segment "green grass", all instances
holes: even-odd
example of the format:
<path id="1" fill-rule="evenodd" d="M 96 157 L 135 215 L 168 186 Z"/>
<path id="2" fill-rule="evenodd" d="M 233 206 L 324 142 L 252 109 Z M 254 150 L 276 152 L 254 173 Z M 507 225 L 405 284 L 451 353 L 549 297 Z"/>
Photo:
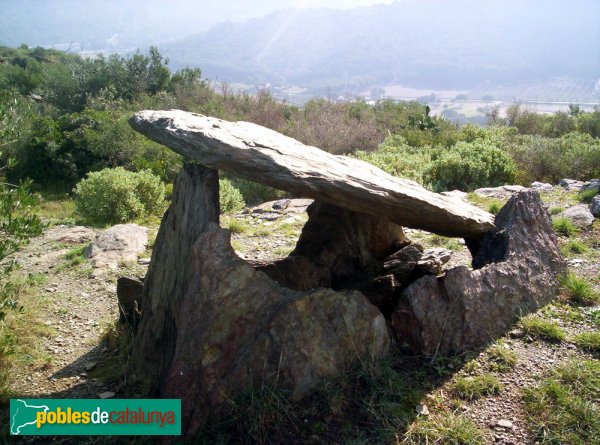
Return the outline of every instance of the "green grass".
<path id="1" fill-rule="evenodd" d="M 85 262 L 85 252 L 89 245 L 88 243 L 83 245 L 79 246 L 72 249 L 64 255 L 64 258 L 68 267 L 72 267 L 76 266 Z"/>
<path id="2" fill-rule="evenodd" d="M 501 342 L 487 349 L 487 359 L 490 369 L 497 372 L 508 372 L 515 368 L 518 361 L 518 354 L 514 351 L 508 348 Z"/>
<path id="3" fill-rule="evenodd" d="M 52 224 L 73 224 L 77 222 L 78 218 L 76 214 L 74 200 L 70 198 L 66 195 L 48 195 L 41 197 L 38 205 L 35 210 L 36 214 L 43 220 L 50 222 Z"/>
<path id="4" fill-rule="evenodd" d="M 490 373 L 473 376 L 459 376 L 455 377 L 452 386 L 453 393 L 458 397 L 464 400 L 472 401 L 483 397 L 500 393 L 503 389 L 503 386 L 496 376 Z"/>
<path id="5" fill-rule="evenodd" d="M 226 228 L 234 234 L 238 234 L 245 233 L 248 229 L 248 225 L 244 222 L 237 219 L 235 219 L 231 218 L 231 219 L 226 220 Z"/>
<path id="6" fill-rule="evenodd" d="M 600 356 L 600 332 L 596 331 L 594 332 L 582 333 L 575 336 L 573 342 L 583 349 L 597 356 Z"/>
<path id="7" fill-rule="evenodd" d="M 579 307 L 567 302 L 556 301 L 544 307 L 539 311 L 543 316 L 551 318 L 559 319 L 566 323 L 576 323 L 584 321 L 586 317 L 583 311 Z"/>
<path id="8" fill-rule="evenodd" d="M 591 320 L 593 324 L 600 328 L 600 309 L 598 310 L 596 310 L 592 311 L 591 316 Z"/>
<path id="9" fill-rule="evenodd" d="M 254 236 L 263 237 L 268 237 L 272 235 L 273 231 L 271 228 L 262 225 L 253 230 L 253 234 Z"/>
<path id="10" fill-rule="evenodd" d="M 589 251 L 589 249 L 584 242 L 576 239 L 570 239 L 561 249 L 562 256 L 568 256 L 574 254 L 583 254 Z"/>
<path id="11" fill-rule="evenodd" d="M 568 272 L 561 280 L 563 291 L 567 299 L 574 304 L 584 306 L 594 306 L 600 304 L 600 293 L 594 290 L 590 282 L 582 278 L 577 277 L 573 272 Z"/>
<path id="12" fill-rule="evenodd" d="M 427 241 L 429 245 L 437 247 L 443 247 L 453 251 L 459 251 L 463 249 L 463 245 L 456 240 L 458 239 L 446 237 L 434 234 L 435 235 L 431 235 Z"/>
<path id="13" fill-rule="evenodd" d="M 559 214 L 565 211 L 565 208 L 563 207 L 554 207 L 549 210 L 550 215 L 552 215 L 554 216 Z"/>
<path id="14" fill-rule="evenodd" d="M 500 210 L 502 207 L 502 203 L 500 202 L 492 202 L 488 207 L 488 212 L 494 215 L 498 214 Z"/>
<path id="15" fill-rule="evenodd" d="M 546 320 L 539 316 L 533 314 L 522 318 L 520 321 L 520 325 L 525 335 L 534 340 L 543 340 L 551 342 L 560 342 L 565 339 L 565 332 L 559 325 L 552 321 Z"/>
<path id="16" fill-rule="evenodd" d="M 567 218 L 563 217 L 557 217 L 552 220 L 553 227 L 556 233 L 561 236 L 570 237 L 576 234 L 578 231 L 577 227 L 574 225 L 572 221 Z"/>
<path id="17" fill-rule="evenodd" d="M 555 444 L 598 445 L 600 441 L 600 408 L 598 404 L 600 397 L 600 360 L 573 360 L 554 371 L 552 375 L 544 379 L 539 386 L 525 389 L 524 394 L 525 409 L 527 414 L 528 422 L 537 444 Z"/>
<path id="18" fill-rule="evenodd" d="M 444 413 L 427 417 L 423 417 L 414 422 L 408 431 L 403 441 L 397 441 L 398 444 L 419 445 L 482 445 L 488 443 L 486 433 L 482 430 L 468 417 L 451 413 Z"/>
<path id="19" fill-rule="evenodd" d="M 0 288 L 0 301 L 5 311 L 5 318 L 0 321 L 0 398 L 6 398 L 10 392 L 8 384 L 11 371 L 15 365 L 20 364 L 28 368 L 33 364 L 38 364 L 48 363 L 51 359 L 43 347 L 41 339 L 51 334 L 51 328 L 37 321 L 37 313 L 41 300 L 38 295 L 38 289 L 47 282 L 47 276 L 43 274 L 23 274 L 18 271 L 12 274 Z"/>
<path id="20" fill-rule="evenodd" d="M 577 195 L 577 199 L 579 202 L 586 203 L 590 203 L 593 199 L 598 193 L 599 192 L 595 189 L 589 189 L 582 192 L 581 192 Z"/>

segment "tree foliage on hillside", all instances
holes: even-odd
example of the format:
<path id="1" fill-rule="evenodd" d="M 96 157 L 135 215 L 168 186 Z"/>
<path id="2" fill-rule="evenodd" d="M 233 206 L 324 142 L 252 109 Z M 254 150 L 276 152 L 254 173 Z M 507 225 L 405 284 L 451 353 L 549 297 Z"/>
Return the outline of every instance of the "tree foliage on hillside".
<path id="1" fill-rule="evenodd" d="M 372 106 L 360 100 L 340 102 L 314 98 L 302 108 L 278 101 L 266 90 L 253 95 L 234 91 L 226 85 L 215 86 L 203 79 L 199 67 L 170 72 L 167 61 L 154 47 L 146 54 L 100 56 L 90 60 L 56 50 L 22 47 L 15 49 L 0 47 L 0 160 L 10 181 L 32 178 L 35 186 L 56 191 L 68 191 L 89 172 L 111 167 L 122 167 L 134 171 L 149 169 L 167 183 L 173 179 L 182 164 L 179 156 L 162 146 L 140 136 L 129 128 L 127 120 L 132 113 L 141 109 L 181 109 L 231 120 L 244 120 L 254 122 L 336 154 L 355 154 L 397 175 L 412 178 L 434 189 L 458 187 L 465 189 L 515 180 L 524 184 L 534 180 L 556 181 L 564 176 L 582 180 L 600 176 L 599 158 L 600 110 L 585 113 L 574 104 L 567 113 L 540 115 L 517 104 L 508 108 L 506 119 L 496 116 L 491 127 L 468 125 L 461 127 L 444 117 L 431 115 L 425 103 L 382 100 Z"/>

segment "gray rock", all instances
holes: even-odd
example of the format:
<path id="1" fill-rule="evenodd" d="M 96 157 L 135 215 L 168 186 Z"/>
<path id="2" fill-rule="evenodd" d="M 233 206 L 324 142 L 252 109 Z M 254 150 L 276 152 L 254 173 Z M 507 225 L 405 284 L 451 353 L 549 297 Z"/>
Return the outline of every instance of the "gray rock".
<path id="1" fill-rule="evenodd" d="M 86 251 L 86 256 L 91 259 L 92 267 L 98 270 L 96 274 L 100 271 L 111 270 L 117 270 L 121 265 L 133 263 L 137 262 L 138 256 L 145 251 L 148 240 L 147 233 L 149 229 L 135 224 L 120 224 L 105 230 L 99 234 Z"/>
<path id="2" fill-rule="evenodd" d="M 568 179 L 562 179 L 559 181 L 559 185 L 564 188 L 568 191 L 578 191 L 584 186 L 584 182 L 576 180 Z"/>
<path id="3" fill-rule="evenodd" d="M 221 417 L 228 415 L 237 396 L 255 385 L 276 383 L 289 390 L 295 399 L 305 396 L 325 379 L 342 374 L 352 362 L 375 359 L 386 353 L 389 346 L 389 335 L 385 319 L 379 310 L 357 291 L 337 291 L 321 288 L 302 291 L 283 287 L 236 255 L 231 246 L 230 233 L 218 226 L 218 173 L 197 164 L 186 164 L 175 181 L 172 204 L 164 216 L 156 239 L 154 256 L 144 281 L 141 319 L 137 329 L 131 357 L 132 376 L 156 389 L 155 397 L 182 399 L 182 434 L 192 438 L 210 416 Z"/>
<path id="4" fill-rule="evenodd" d="M 548 183 L 544 183 L 536 181 L 531 184 L 530 188 L 541 192 L 545 191 L 549 191 L 553 189 L 552 185 Z"/>
<path id="5" fill-rule="evenodd" d="M 581 228 L 586 228 L 590 227 L 593 223 L 594 217 L 592 213 L 586 204 L 581 204 L 570 207 L 558 215 L 570 220 L 577 226 Z"/>
<path id="6" fill-rule="evenodd" d="M 496 217 L 497 229 L 487 235 L 481 246 L 470 246 L 475 251 L 472 271 L 463 266 L 450 269 L 443 277 L 426 276 L 412 283 L 404 292 L 391 317 L 391 327 L 399 338 L 407 342 L 416 352 L 428 354 L 460 352 L 474 349 L 503 334 L 509 330 L 517 315 L 529 313 L 548 303 L 559 294 L 559 277 L 566 269 L 549 216 L 536 191 L 523 191 L 509 200 Z"/>
<path id="7" fill-rule="evenodd" d="M 590 210 L 593 216 L 598 217 L 600 217 L 600 195 L 596 195 L 592 200 L 590 206 Z"/>
<path id="8" fill-rule="evenodd" d="M 477 195 L 483 197 L 503 199 L 509 198 L 514 195 L 526 189 L 525 187 L 518 185 L 503 185 L 505 186 L 483 188 L 477 189 L 473 192 Z"/>
<path id="9" fill-rule="evenodd" d="M 76 226 L 72 227 L 60 228 L 57 232 L 50 236 L 50 239 L 57 242 L 69 244 L 80 244 L 88 242 L 95 238 L 96 232 L 92 229 L 87 227 L 81 226 Z"/>
<path id="10" fill-rule="evenodd" d="M 405 282 L 410 276 L 423 254 L 423 250 L 421 246 L 416 244 L 411 244 L 396 252 L 385 259 L 384 264 L 384 271 L 387 273 L 393 274 L 400 283 Z"/>
<path id="11" fill-rule="evenodd" d="M 596 194 L 600 192 L 600 179 L 591 179 L 583 184 L 580 191 L 583 192 L 590 190 L 595 190 Z"/>
<path id="12" fill-rule="evenodd" d="M 455 199 L 462 201 L 467 201 L 468 193 L 458 190 L 453 190 L 451 191 L 447 191 L 441 192 L 442 195 Z"/>
<path id="13" fill-rule="evenodd" d="M 133 128 L 178 153 L 207 167 L 232 172 L 241 177 L 289 192 L 297 196 L 303 196 L 319 200 L 359 213 L 372 215 L 403 226 L 426 230 L 447 236 L 456 236 L 478 239 L 494 227 L 494 219 L 492 215 L 473 206 L 427 190 L 416 182 L 392 176 L 368 163 L 357 159 L 333 155 L 313 146 L 308 146 L 274 131 L 249 122 L 232 122 L 178 110 L 162 111 L 147 110 L 136 113 L 129 121 Z"/>
<path id="14" fill-rule="evenodd" d="M 447 263 L 451 259 L 452 253 L 450 250 L 443 248 L 432 248 L 424 251 L 422 256 L 417 263 L 417 268 L 426 274 L 439 275 L 442 271 L 443 265 Z"/>

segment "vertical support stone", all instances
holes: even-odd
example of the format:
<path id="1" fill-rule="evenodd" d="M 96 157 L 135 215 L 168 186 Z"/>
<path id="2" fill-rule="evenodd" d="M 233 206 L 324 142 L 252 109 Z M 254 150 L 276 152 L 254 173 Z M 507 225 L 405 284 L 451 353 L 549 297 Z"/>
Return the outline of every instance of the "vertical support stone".
<path id="1" fill-rule="evenodd" d="M 207 223 L 219 223 L 219 195 L 218 172 L 198 164 L 186 163 L 176 179 L 174 185 L 171 205 L 163 217 L 153 250 L 152 259 L 144 283 L 144 290 L 142 298 L 142 317 L 136 334 L 132 356 L 132 371 L 149 393 L 156 393 L 171 361 L 175 347 L 181 302 L 190 285 L 192 248 L 199 236 L 205 231 Z"/>

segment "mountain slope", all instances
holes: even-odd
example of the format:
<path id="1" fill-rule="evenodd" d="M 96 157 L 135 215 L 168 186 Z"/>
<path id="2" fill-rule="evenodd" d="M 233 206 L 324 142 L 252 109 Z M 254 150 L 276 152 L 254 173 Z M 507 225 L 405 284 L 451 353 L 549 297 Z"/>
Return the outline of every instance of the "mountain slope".
<path id="1" fill-rule="evenodd" d="M 591 0 L 502 2 L 497 0 L 458 0 L 443 2 L 432 0 L 419 1 L 405 0 L 391 4 L 345 10 L 322 9 L 279 12 L 243 23 L 219 25 L 208 31 L 161 47 L 175 67 L 190 65 L 199 66 L 208 77 L 248 83 L 268 82 L 278 85 L 296 85 L 325 88 L 332 85 L 365 86 L 374 84 L 399 83 L 430 87 L 463 88 L 484 83 L 494 84 L 528 82 L 564 77 L 593 82 L 600 71 L 600 3 Z"/>

